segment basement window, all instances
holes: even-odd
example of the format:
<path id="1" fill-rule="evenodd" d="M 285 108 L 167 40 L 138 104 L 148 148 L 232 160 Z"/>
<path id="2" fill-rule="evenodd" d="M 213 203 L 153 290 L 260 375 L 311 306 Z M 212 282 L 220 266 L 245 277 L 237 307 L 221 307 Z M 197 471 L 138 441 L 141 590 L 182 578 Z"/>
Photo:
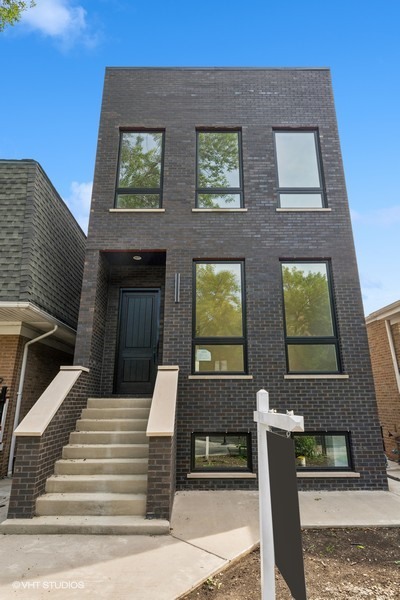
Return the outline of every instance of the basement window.
<path id="1" fill-rule="evenodd" d="M 251 433 L 217 433 L 203 432 L 201 433 L 192 433 L 191 444 L 191 472 L 222 472 L 226 471 L 233 472 L 252 472 L 251 445 Z"/>
<path id="2" fill-rule="evenodd" d="M 312 432 L 296 433 L 292 435 L 295 443 L 295 452 L 297 469 L 303 471 L 307 470 L 312 471 L 327 471 L 331 470 L 344 471 L 352 470 L 349 433 L 347 432 L 330 432 L 310 431 Z"/>

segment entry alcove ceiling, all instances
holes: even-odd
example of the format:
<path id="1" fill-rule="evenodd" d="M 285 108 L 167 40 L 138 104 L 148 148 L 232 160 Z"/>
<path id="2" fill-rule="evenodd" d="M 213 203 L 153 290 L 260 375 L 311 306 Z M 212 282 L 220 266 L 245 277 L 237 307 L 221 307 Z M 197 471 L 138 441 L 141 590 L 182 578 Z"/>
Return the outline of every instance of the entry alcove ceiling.
<path id="1" fill-rule="evenodd" d="M 158 249 L 154 250 L 131 249 L 133 250 L 126 250 L 122 251 L 118 250 L 105 250 L 101 252 L 105 257 L 110 266 L 133 266 L 131 265 L 140 266 L 165 266 L 166 262 L 166 251 Z"/>

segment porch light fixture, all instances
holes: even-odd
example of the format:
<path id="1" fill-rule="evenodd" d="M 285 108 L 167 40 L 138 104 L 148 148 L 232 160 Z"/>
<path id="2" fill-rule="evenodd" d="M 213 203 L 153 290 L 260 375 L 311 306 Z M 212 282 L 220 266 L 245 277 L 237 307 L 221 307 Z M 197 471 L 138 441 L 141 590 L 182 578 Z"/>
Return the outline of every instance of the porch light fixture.
<path id="1" fill-rule="evenodd" d="M 134 255 L 133 258 L 133 260 L 138 261 L 142 260 L 142 257 L 139 255 Z"/>

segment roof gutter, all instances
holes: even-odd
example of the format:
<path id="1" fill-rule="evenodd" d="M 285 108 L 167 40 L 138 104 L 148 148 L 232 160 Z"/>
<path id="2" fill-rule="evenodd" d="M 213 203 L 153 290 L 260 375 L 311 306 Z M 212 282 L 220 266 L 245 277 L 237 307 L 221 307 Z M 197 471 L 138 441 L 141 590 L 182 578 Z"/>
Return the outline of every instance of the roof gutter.
<path id="1" fill-rule="evenodd" d="M 45 338 L 50 336 L 56 332 L 59 325 L 55 325 L 53 329 L 27 342 L 24 347 L 19 384 L 17 395 L 17 399 L 14 419 L 13 432 L 11 443 L 8 467 L 8 476 L 12 476 L 15 450 L 16 438 L 14 432 L 19 423 L 20 410 L 21 406 L 23 389 L 24 385 L 26 370 L 29 346 Z"/>

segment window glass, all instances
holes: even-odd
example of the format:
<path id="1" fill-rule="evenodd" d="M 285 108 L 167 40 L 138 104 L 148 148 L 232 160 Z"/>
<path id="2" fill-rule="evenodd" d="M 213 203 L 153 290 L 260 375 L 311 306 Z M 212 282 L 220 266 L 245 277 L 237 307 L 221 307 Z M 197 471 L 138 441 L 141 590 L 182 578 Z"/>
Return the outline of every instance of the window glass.
<path id="1" fill-rule="evenodd" d="M 163 132 L 123 132 L 121 138 L 117 193 L 116 205 L 120 208 L 156 208 L 160 206 L 161 192 Z"/>
<path id="2" fill-rule="evenodd" d="M 335 469 L 350 469 L 351 465 L 349 449 L 348 433 L 312 433 L 298 434 L 294 434 L 296 461 L 298 469 L 324 470 Z"/>
<path id="3" fill-rule="evenodd" d="M 242 202 L 240 167 L 240 132 L 204 131 L 197 134 L 197 157 L 198 161 L 197 178 L 197 207 L 202 208 L 237 208 L 241 206 Z"/>
<path id="4" fill-rule="evenodd" d="M 282 272 L 287 359 L 288 373 L 334 373 L 339 371 L 338 343 L 333 314 L 328 267 L 327 262 L 284 262 L 282 266 Z"/>
<path id="5" fill-rule="evenodd" d="M 315 131 L 275 131 L 275 137 L 280 205 L 284 208 L 318 208 L 323 206 L 322 182 L 318 158 L 317 135 Z M 309 192 L 315 190 L 314 194 Z"/>
<path id="6" fill-rule="evenodd" d="M 245 373 L 245 350 L 242 272 L 243 264 L 239 262 L 195 262 L 195 291 L 193 357 L 194 372 L 228 372 Z"/>
<path id="7" fill-rule="evenodd" d="M 328 336 L 333 335 L 333 328 L 327 272 L 327 266 L 323 263 L 287 263 L 282 266 L 285 309 L 286 332 L 289 337 Z"/>
<path id="8" fill-rule="evenodd" d="M 251 471 L 251 451 L 250 434 L 232 434 L 220 433 L 200 434 L 194 433 L 192 439 L 192 471 Z"/>
<path id="9" fill-rule="evenodd" d="M 196 337 L 238 337 L 243 335 L 242 302 L 241 263 L 196 263 Z"/>

